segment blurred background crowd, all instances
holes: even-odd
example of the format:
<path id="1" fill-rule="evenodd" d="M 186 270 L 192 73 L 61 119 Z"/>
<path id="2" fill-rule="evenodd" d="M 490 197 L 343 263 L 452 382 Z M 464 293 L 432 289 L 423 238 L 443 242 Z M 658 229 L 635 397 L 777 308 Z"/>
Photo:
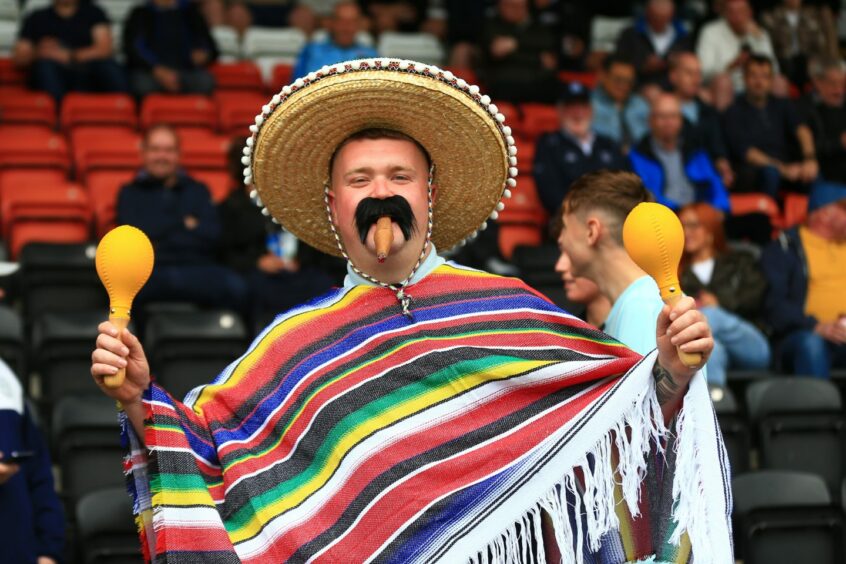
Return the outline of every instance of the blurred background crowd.
<path id="1" fill-rule="evenodd" d="M 280 87 L 328 65 L 351 59 L 384 56 L 431 63 L 481 87 L 505 116 L 518 145 L 518 184 L 505 210 L 475 241 L 447 255 L 464 264 L 523 279 L 569 311 L 601 327 L 609 311 L 594 287 L 556 270 L 555 224 L 569 185 L 584 173 L 606 168 L 636 172 L 658 201 L 678 211 L 686 236 L 681 283 L 707 314 L 718 344 L 708 370 L 711 393 L 735 472 L 737 557 L 748 562 L 780 562 L 798 546 L 809 562 L 843 562 L 846 492 L 846 413 L 840 396 L 846 384 L 846 13 L 840 1 L 661 0 L 568 2 L 556 0 L 0 0 L 0 292 L 0 355 L 9 367 L 0 375 L 0 562 L 133 562 L 140 559 L 123 482 L 114 406 L 98 396 L 87 369 L 97 325 L 106 315 L 106 298 L 92 267 L 94 244 L 110 227 L 126 223 L 143 229 L 155 243 L 157 263 L 150 282 L 138 297 L 133 319 L 158 380 L 179 397 L 216 376 L 276 314 L 342 283 L 345 263 L 315 251 L 261 215 L 242 184 L 242 147 L 255 114 Z M 17 463 L 2 462 L 12 451 L 31 452 Z"/>

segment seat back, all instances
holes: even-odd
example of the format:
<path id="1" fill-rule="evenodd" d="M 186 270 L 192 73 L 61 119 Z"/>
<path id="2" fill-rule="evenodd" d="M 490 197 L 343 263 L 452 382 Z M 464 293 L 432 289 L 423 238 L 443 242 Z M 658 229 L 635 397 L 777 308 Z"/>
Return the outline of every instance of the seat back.
<path id="1" fill-rule="evenodd" d="M 19 314 L 13 309 L 5 305 L 0 305 L 0 356 L 9 366 L 17 376 L 26 389 L 28 377 L 24 337 L 23 324 Z"/>
<path id="2" fill-rule="evenodd" d="M 199 169 L 206 170 L 227 170 L 227 154 L 231 138 L 201 129 L 183 130 L 180 134 L 181 162 L 182 166 L 189 170 L 195 170 Z"/>
<path id="3" fill-rule="evenodd" d="M 407 33 L 386 31 L 379 36 L 378 49 L 380 56 L 418 61 L 423 63 L 439 65 L 444 61 L 445 52 L 437 37 L 428 33 Z"/>
<path id="4" fill-rule="evenodd" d="M 44 92 L 39 92 L 22 89 L 15 87 L 2 87 L 0 91 L 0 114 L 3 118 L 3 122 L 7 124 L 22 124 L 41 125 L 52 129 L 56 124 L 56 107 L 53 98 Z"/>
<path id="5" fill-rule="evenodd" d="M 155 124 L 166 123 L 181 130 L 191 128 L 208 129 L 214 131 L 217 127 L 217 112 L 211 99 L 201 95 L 183 94 L 150 94 L 144 98 L 141 109 L 141 128 L 146 129 Z"/>
<path id="6" fill-rule="evenodd" d="M 250 61 L 237 61 L 239 62 L 219 63 L 214 64 L 209 68 L 215 80 L 215 86 L 217 90 L 251 91 L 264 94 L 264 84 L 260 70 L 257 65 Z"/>
<path id="7" fill-rule="evenodd" d="M 751 444 L 749 427 L 740 409 L 737 401 L 731 389 L 718 386 L 710 386 L 710 394 L 731 467 L 732 475 L 742 474 L 749 469 L 749 455 L 751 448 Z"/>
<path id="8" fill-rule="evenodd" d="M 135 175 L 135 170 L 129 169 L 125 170 L 96 170 L 89 172 L 86 176 L 86 184 L 91 202 L 95 225 L 95 234 L 97 239 L 101 238 L 111 229 L 115 226 L 116 207 L 119 194 L 122 187 L 133 179 Z"/>
<path id="9" fill-rule="evenodd" d="M 76 522 L 81 548 L 80 561 L 84 564 L 141 564 L 143 560 L 140 550 L 138 535 L 133 516 L 132 500 L 125 488 L 105 488 L 86 494 L 80 499 L 75 508 Z"/>
<path id="10" fill-rule="evenodd" d="M 228 171 L 214 170 L 190 170 L 191 176 L 206 186 L 210 192 L 212 200 L 217 204 L 223 201 L 229 194 L 233 187 L 233 182 Z M 239 184 L 238 188 L 242 188 Z"/>
<path id="11" fill-rule="evenodd" d="M 248 127 L 254 123 L 255 117 L 267 100 L 266 96 L 249 91 L 247 92 L 219 92 L 215 94 L 218 111 L 218 118 L 221 132 L 228 136 L 239 136 L 245 138 L 250 134 Z"/>
<path id="12" fill-rule="evenodd" d="M 74 163 L 78 178 L 85 180 L 93 171 L 106 170 L 136 171 L 140 168 L 142 160 L 141 153 L 141 136 L 133 130 L 118 126 L 78 126 L 72 130 L 70 138 L 72 143 Z"/>
<path id="13" fill-rule="evenodd" d="M 135 130 L 138 122 L 136 105 L 134 99 L 127 94 L 117 93 L 92 93 L 70 92 L 63 98 L 62 103 L 60 121 L 62 129 L 69 131 L 73 128 L 80 126 L 101 126 L 108 125 Z"/>
<path id="14" fill-rule="evenodd" d="M 534 103 L 526 103 L 521 106 L 522 116 L 522 120 L 519 131 L 521 135 L 532 142 L 539 136 L 544 133 L 560 129 L 560 118 L 557 108 L 553 105 Z M 518 162 L 521 156 L 518 152 Z"/>
<path id="15" fill-rule="evenodd" d="M 11 168 L 55 168 L 67 173 L 70 168 L 70 155 L 66 141 L 62 136 L 43 126 L 25 125 L 18 126 L 12 125 L 5 125 L 0 127 L 0 169 Z"/>

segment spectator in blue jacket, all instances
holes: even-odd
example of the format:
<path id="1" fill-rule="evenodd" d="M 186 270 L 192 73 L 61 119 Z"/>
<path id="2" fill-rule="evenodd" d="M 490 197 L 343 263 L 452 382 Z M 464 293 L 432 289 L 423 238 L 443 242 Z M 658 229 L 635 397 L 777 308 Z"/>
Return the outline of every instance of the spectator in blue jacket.
<path id="1" fill-rule="evenodd" d="M 634 92 L 636 81 L 635 67 L 629 60 L 619 55 L 612 55 L 605 58 L 599 77 L 599 85 L 592 91 L 591 100 L 593 111 L 593 128 L 595 132 L 611 138 L 623 148 L 624 152 L 628 152 L 629 148 L 635 145 L 648 131 L 649 106 L 645 99 Z"/>
<path id="2" fill-rule="evenodd" d="M 348 60 L 377 57 L 377 51 L 371 46 L 363 45 L 358 42 L 357 35 L 363 30 L 363 17 L 359 7 L 354 1 L 343 1 L 334 6 L 333 12 L 328 24 L 329 37 L 322 41 L 314 41 L 307 44 L 299 54 L 293 73 L 294 78 L 302 77 L 325 66 Z"/>
<path id="3" fill-rule="evenodd" d="M 653 102 L 650 117 L 651 133 L 640 142 L 629 154 L 632 167 L 659 202 L 675 210 L 694 202 L 705 202 L 716 208 L 728 212 L 730 207 L 727 190 L 706 151 L 696 143 L 692 143 L 681 134 L 684 123 L 679 100 L 674 94 L 662 93 Z"/>
<path id="4" fill-rule="evenodd" d="M 831 367 L 846 368 L 846 255 L 846 185 L 827 181 L 816 181 L 812 187 L 808 207 L 808 216 L 804 225 L 786 231 L 764 249 L 761 260 L 763 271 L 769 285 L 764 304 L 765 319 L 772 331 L 776 346 L 775 358 L 781 370 L 821 378 L 829 378 Z"/>
<path id="5" fill-rule="evenodd" d="M 8 366 L 0 359 L 0 562 L 11 563 L 54 564 L 63 560 L 65 530 L 64 515 L 60 501 L 54 489 L 50 456 L 41 433 L 35 424 L 27 406 L 21 385 Z M 2 462 L 17 451 L 33 453 L 18 463 Z"/>
<path id="6" fill-rule="evenodd" d="M 551 217 L 555 217 L 570 185 L 583 174 L 601 169 L 620 170 L 628 169 L 628 162 L 622 153 L 618 144 L 608 137 L 592 132 L 592 111 L 589 91 L 582 83 L 572 82 L 562 88 L 558 104 L 561 127 L 559 131 L 544 134 L 537 141 L 533 168 L 533 172 L 538 194 L 543 205 Z"/>
<path id="7" fill-rule="evenodd" d="M 185 0 L 151 0 L 133 9 L 124 26 L 123 46 L 130 75 L 130 84 L 133 91 L 139 98 L 153 92 L 212 94 L 214 80 L 207 67 L 217 59 L 218 51 L 208 25 L 199 10 L 198 3 Z"/>
<path id="8" fill-rule="evenodd" d="M 120 190 L 117 205 L 117 223 L 135 226 L 145 232 L 152 241 L 156 255 L 155 266 L 151 277 L 136 299 L 137 303 L 156 301 L 182 301 L 217 307 L 226 307 L 243 311 L 247 296 L 246 286 L 241 277 L 229 269 L 215 262 L 221 230 L 219 218 L 207 188 L 180 170 L 178 134 L 171 126 L 157 125 L 147 131 L 143 141 L 142 153 L 144 168 L 135 179 Z"/>
<path id="9" fill-rule="evenodd" d="M 664 84 L 667 78 L 668 58 L 671 53 L 693 50 L 694 46 L 692 36 L 688 33 L 680 19 L 675 18 L 675 6 L 673 0 L 647 0 L 643 16 L 639 17 L 632 26 L 623 30 L 617 41 L 616 52 L 631 58 L 636 68 L 639 82 Z"/>

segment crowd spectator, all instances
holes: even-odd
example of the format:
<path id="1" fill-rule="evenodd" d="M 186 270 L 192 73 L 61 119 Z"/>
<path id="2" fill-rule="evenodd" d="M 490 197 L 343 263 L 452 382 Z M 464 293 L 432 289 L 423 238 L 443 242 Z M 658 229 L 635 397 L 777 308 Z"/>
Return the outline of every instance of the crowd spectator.
<path id="1" fill-rule="evenodd" d="M 143 169 L 133 181 L 122 187 L 117 200 L 117 223 L 131 225 L 144 231 L 152 241 L 156 255 L 156 263 L 151 277 L 136 298 L 136 303 L 179 301 L 244 311 L 247 297 L 246 285 L 239 275 L 215 262 L 221 234 L 219 217 L 206 186 L 187 175 L 180 167 L 180 150 L 178 133 L 168 125 L 156 125 L 145 133 L 142 147 Z"/>
<path id="2" fill-rule="evenodd" d="M 701 66 L 696 55 L 691 52 L 679 52 L 671 55 L 669 59 L 669 81 L 673 93 L 679 98 L 685 122 L 684 132 L 702 144 L 720 175 L 724 185 L 730 188 L 734 182 L 734 173 L 728 158 L 728 153 L 723 134 L 718 111 L 712 106 L 704 101 L 701 96 L 702 82 Z"/>
<path id="3" fill-rule="evenodd" d="M 645 99 L 634 92 L 636 81 L 636 73 L 633 64 L 625 58 L 611 55 L 605 58 L 597 87 L 592 91 L 591 100 L 593 112 L 593 127 L 595 132 L 609 137 L 621 146 L 624 152 L 641 139 L 648 129 L 649 106 Z"/>
<path id="4" fill-rule="evenodd" d="M 516 103 L 525 102 L 535 102 L 554 103 L 557 90 L 556 40 L 550 30 L 533 20 L 527 0 L 498 0 L 496 16 L 487 22 L 482 40 L 484 64 L 482 72 L 491 97 L 496 100 L 504 100 Z"/>
<path id="5" fill-rule="evenodd" d="M 584 316 L 585 321 L 597 328 L 602 329 L 611 309 L 611 302 L 600 292 L 597 284 L 588 278 L 572 275 L 572 263 L 567 253 L 562 251 L 554 268 L 561 276 L 567 300 L 576 304 L 584 305 L 585 309 Z"/>
<path id="6" fill-rule="evenodd" d="M 768 31 L 782 72 L 795 86 L 802 87 L 808 81 L 807 66 L 808 60 L 813 57 L 836 57 L 838 53 L 838 41 L 834 18 L 828 6 L 803 6 L 802 0 L 783 0 L 780 5 L 762 14 L 761 18 L 762 24 Z"/>
<path id="7" fill-rule="evenodd" d="M 51 462 L 48 449 L 28 407 L 20 382 L 4 361 L 0 360 L 0 561 L 7 563 L 55 564 L 64 560 L 65 522 L 61 503 L 54 489 Z M 18 462 L 8 461 L 14 452 L 28 454 Z"/>
<path id="8" fill-rule="evenodd" d="M 358 0 L 364 11 L 371 22 L 373 32 L 378 35 L 386 31 L 416 32 L 420 30 L 427 16 L 427 0 Z"/>
<path id="9" fill-rule="evenodd" d="M 799 107 L 800 118 L 811 128 L 819 164 L 820 174 L 823 178 L 846 184 L 846 67 L 841 59 L 825 57 L 810 59 L 809 70 L 814 91 L 802 98 Z"/>
<path id="10" fill-rule="evenodd" d="M 700 310 L 707 318 L 716 344 L 706 367 L 709 383 L 726 386 L 727 369 L 766 369 L 770 363 L 770 348 L 767 338 L 754 322 L 759 321 L 766 284 L 756 259 L 750 253 L 731 250 L 727 245 L 723 228 L 723 215 L 719 210 L 705 203 L 695 203 L 682 208 L 679 215 L 684 230 L 685 240 L 680 282 L 685 294 L 695 297 Z"/>
<path id="11" fill-rule="evenodd" d="M 809 127 L 799 121 L 792 102 L 772 95 L 773 75 L 773 65 L 771 59 L 754 54 L 744 64 L 745 90 L 725 112 L 723 126 L 738 181 L 738 190 L 766 193 L 774 198 L 778 198 L 779 189 L 785 181 L 797 188 L 814 180 L 818 171 L 813 135 Z M 795 144 L 799 146 L 801 158 L 797 159 L 792 148 Z"/>
<path id="12" fill-rule="evenodd" d="M 706 202 L 723 211 L 728 211 L 730 207 L 727 190 L 706 151 L 693 139 L 682 135 L 683 118 L 679 99 L 672 93 L 662 93 L 653 102 L 650 115 L 650 132 L 629 154 L 632 168 L 641 178 L 644 184 L 660 203 L 676 210 L 685 205 L 695 202 Z"/>
<path id="13" fill-rule="evenodd" d="M 363 18 L 360 9 L 356 3 L 351 1 L 345 1 L 337 3 L 328 22 L 329 37 L 322 41 L 314 41 L 307 44 L 299 54 L 293 73 L 294 78 L 302 77 L 327 65 L 349 60 L 376 57 L 377 53 L 373 47 L 362 45 L 358 40 L 358 35 L 363 29 Z"/>
<path id="14" fill-rule="evenodd" d="M 221 263 L 244 277 L 249 289 L 249 313 L 252 326 L 263 328 L 274 316 L 321 294 L 329 290 L 333 284 L 331 277 L 319 268 L 315 268 L 313 258 L 317 252 L 299 241 L 292 235 L 271 222 L 250 199 L 248 193 L 254 188 L 243 185 L 242 164 L 242 138 L 232 141 L 228 159 L 233 188 L 229 195 L 219 206 L 221 225 L 220 257 Z"/>
<path id="15" fill-rule="evenodd" d="M 86 0 L 53 0 L 52 5 L 34 11 L 25 17 L 14 50 L 13 57 L 16 65 L 29 70 L 30 82 L 34 89 L 47 91 L 58 103 L 68 91 L 97 92 L 124 92 L 128 90 L 125 74 L 114 58 L 111 29 L 107 16 L 97 5 Z"/>
<path id="16" fill-rule="evenodd" d="M 316 29 L 318 21 L 318 17 L 313 10 L 296 0 L 236 0 L 232 2 L 224 2 L 224 0 L 206 0 L 206 4 L 212 3 L 216 5 L 214 10 L 222 15 L 216 16 L 210 21 L 210 25 L 229 25 L 242 37 L 251 26 L 258 25 L 262 27 L 296 27 L 308 35 Z"/>
<path id="17" fill-rule="evenodd" d="M 688 51 L 693 49 L 693 41 L 680 19 L 675 18 L 675 6 L 673 0 L 648 0 L 645 7 L 644 14 L 635 21 L 634 25 L 623 30 L 618 39 L 616 46 L 617 53 L 630 57 L 636 69 L 639 83 L 665 83 L 668 69 L 668 55 L 678 51 Z"/>
<path id="18" fill-rule="evenodd" d="M 819 180 L 813 186 L 810 195 L 806 222 L 801 226 L 785 231 L 765 248 L 762 257 L 762 267 L 769 286 L 764 307 L 766 320 L 773 331 L 776 342 L 776 359 L 781 370 L 821 378 L 828 378 L 832 367 L 846 368 L 846 246 L 846 185 Z"/>
<path id="19" fill-rule="evenodd" d="M 769 36 L 766 31 L 754 21 L 752 9 L 747 0 L 726 0 L 722 9 L 722 17 L 703 26 L 697 44 L 697 54 L 700 60 L 705 81 L 709 82 L 718 74 L 727 73 L 731 76 L 734 89 L 739 92 L 743 89 L 743 70 L 745 62 L 752 54 L 769 57 L 774 60 L 775 56 Z"/>
<path id="20" fill-rule="evenodd" d="M 557 131 L 547 133 L 538 138 L 533 166 L 533 172 L 538 194 L 543 205 L 552 218 L 554 217 L 562 202 L 570 185 L 583 174 L 600 169 L 627 169 L 628 164 L 619 147 L 613 140 L 592 130 L 592 111 L 589 92 L 585 86 L 577 82 L 571 82 L 562 89 L 558 104 L 561 128 Z"/>
<path id="21" fill-rule="evenodd" d="M 208 26 L 200 12 L 197 3 L 178 0 L 150 0 L 145 4 L 135 7 L 129 15 L 125 24 L 123 43 L 132 91 L 139 97 L 155 92 L 167 92 L 211 94 L 214 87 L 214 80 L 207 67 L 218 57 L 217 48 Z"/>

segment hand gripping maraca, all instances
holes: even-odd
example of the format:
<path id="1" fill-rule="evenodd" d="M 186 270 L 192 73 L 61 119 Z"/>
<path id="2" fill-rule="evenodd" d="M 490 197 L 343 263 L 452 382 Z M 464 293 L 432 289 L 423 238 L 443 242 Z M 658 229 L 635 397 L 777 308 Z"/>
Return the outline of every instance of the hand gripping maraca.
<path id="1" fill-rule="evenodd" d="M 154 255 L 152 245 L 146 235 L 141 230 L 124 224 L 112 230 L 103 237 L 97 248 L 95 260 L 97 272 L 108 294 L 110 302 L 109 321 L 120 331 L 126 328 L 129 322 L 132 302 L 139 291 L 148 280 L 153 269 Z M 108 387 L 115 388 L 122 386 L 125 376 L 125 369 L 120 369 L 115 375 L 104 377 L 104 382 Z"/>
<path id="2" fill-rule="evenodd" d="M 634 262 L 655 280 L 659 288 L 662 300 L 671 307 L 683 297 L 678 276 L 678 268 L 684 246 L 684 234 L 682 226 L 677 216 L 672 210 L 661 204 L 647 202 L 637 205 L 628 215 L 623 227 L 623 240 L 625 248 Z M 680 360 L 688 367 L 701 365 L 702 357 L 701 353 L 686 353 L 677 348 Z"/>

